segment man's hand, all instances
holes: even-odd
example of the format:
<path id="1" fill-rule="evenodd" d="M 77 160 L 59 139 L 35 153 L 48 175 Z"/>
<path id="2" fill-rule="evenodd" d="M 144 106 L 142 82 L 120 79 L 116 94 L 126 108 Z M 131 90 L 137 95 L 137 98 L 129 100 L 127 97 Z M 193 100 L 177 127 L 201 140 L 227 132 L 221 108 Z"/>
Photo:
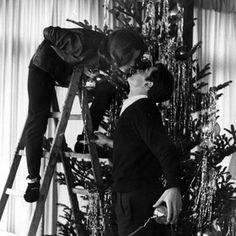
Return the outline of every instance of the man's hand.
<path id="1" fill-rule="evenodd" d="M 100 132 L 96 131 L 93 133 L 95 134 L 97 139 L 91 141 L 93 142 L 97 144 L 97 145 L 102 147 L 106 145 L 107 146 L 111 148 L 113 148 L 113 140 L 108 137 Z"/>
<path id="2" fill-rule="evenodd" d="M 162 204 L 165 203 L 167 207 L 167 222 L 171 224 L 172 224 L 176 223 L 180 212 L 181 212 L 182 208 L 182 202 L 180 190 L 176 187 L 173 187 L 166 190 L 165 191 L 158 200 L 153 206 L 155 208 L 156 208 Z"/>

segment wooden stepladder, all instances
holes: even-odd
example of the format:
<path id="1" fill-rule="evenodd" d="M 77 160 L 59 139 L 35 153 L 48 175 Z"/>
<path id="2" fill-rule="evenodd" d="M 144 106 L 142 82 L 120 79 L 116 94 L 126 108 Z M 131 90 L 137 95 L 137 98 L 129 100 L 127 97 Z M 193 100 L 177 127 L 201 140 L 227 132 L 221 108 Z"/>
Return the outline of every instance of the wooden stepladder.
<path id="1" fill-rule="evenodd" d="M 75 96 L 78 95 L 83 104 L 81 105 L 82 111 L 82 116 L 85 126 L 85 131 L 89 148 L 94 177 L 98 189 L 103 189 L 101 169 L 95 143 L 91 142 L 90 140 L 92 133 L 92 124 L 88 104 L 81 88 L 81 81 L 82 69 L 75 66 L 71 79 L 67 94 L 61 114 L 60 119 L 55 121 L 56 125 L 56 130 L 52 145 L 49 154 L 49 160 L 45 172 L 41 186 L 39 199 L 37 202 L 35 210 L 33 214 L 28 233 L 28 236 L 32 236 L 36 235 L 40 220 L 43 214 L 45 202 L 46 200 L 50 185 L 56 166 L 58 160 L 61 160 L 63 165 L 67 188 L 71 205 L 72 211 L 76 224 L 75 228 L 77 236 L 86 236 L 85 230 L 81 220 L 82 213 L 79 208 L 78 200 L 76 194 L 72 191 L 73 187 L 74 179 L 72 172 L 69 166 L 69 161 L 62 149 L 62 145 L 64 141 L 64 135 L 74 100 Z M 2 216 L 9 196 L 6 190 L 11 189 L 21 160 L 22 155 L 20 151 L 24 149 L 25 145 L 24 139 L 25 133 L 25 126 L 17 147 L 7 180 L 0 201 L 0 220 Z M 54 111 L 59 112 L 59 108 L 58 103 L 54 101 L 52 105 Z"/>

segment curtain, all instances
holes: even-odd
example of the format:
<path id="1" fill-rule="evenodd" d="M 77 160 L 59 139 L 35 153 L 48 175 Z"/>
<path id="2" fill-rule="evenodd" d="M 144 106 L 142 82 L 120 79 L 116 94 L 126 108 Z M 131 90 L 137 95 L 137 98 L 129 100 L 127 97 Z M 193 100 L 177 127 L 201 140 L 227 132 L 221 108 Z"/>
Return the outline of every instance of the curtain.
<path id="1" fill-rule="evenodd" d="M 223 12 L 236 12 L 236 4 L 235 0 L 202 0 L 194 0 L 196 6 L 200 8 L 208 9 L 212 9 L 216 11 Z"/>
<path id="2" fill-rule="evenodd" d="M 28 65 L 31 57 L 43 38 L 43 29 L 50 25 L 71 28 L 76 27 L 76 25 L 65 20 L 70 19 L 76 21 L 82 21 L 86 18 L 91 25 L 96 25 L 100 28 L 103 24 L 103 0 L 1 0 L 0 3 L 0 95 L 0 160 L 1 164 L 0 177 L 0 192 L 1 194 L 14 156 L 14 152 L 19 139 L 26 119 L 28 99 L 27 94 L 27 85 Z M 0 224 L 0 235 L 2 230 L 25 236 L 28 228 L 32 211 L 36 205 L 26 203 L 22 197 L 10 196 Z M 23 157 L 14 183 L 14 187 L 17 191 L 17 195 L 22 195 L 26 187 L 26 179 L 27 173 L 25 156 Z M 46 212 L 49 216 L 53 214 L 53 209 L 50 202 L 46 204 Z M 63 89 L 59 91 L 59 96 L 63 97 L 65 93 Z M 50 231 L 55 230 L 49 224 L 48 229 Z M 46 234 L 52 234 L 53 232 L 43 232 Z M 50 199 L 56 198 L 51 194 Z"/>
<path id="3" fill-rule="evenodd" d="M 223 93 L 217 102 L 218 113 L 219 117 L 217 121 L 221 128 L 221 133 L 227 133 L 222 129 L 226 128 L 229 129 L 231 124 L 236 125 L 236 108 L 235 104 L 236 98 L 236 43 L 236 11 L 224 11 L 226 7 L 228 9 L 234 4 L 235 6 L 235 1 L 221 1 L 222 3 L 231 2 L 231 4 L 226 4 L 224 8 L 217 11 L 213 9 L 207 9 L 196 6 L 194 10 L 194 14 L 197 19 L 193 34 L 193 39 L 194 43 L 202 40 L 202 47 L 198 54 L 202 68 L 206 63 L 210 63 L 211 67 L 211 74 L 208 78 L 209 86 L 216 86 L 231 80 L 232 82 L 229 86 L 219 91 Z M 231 168 L 236 168 L 236 163 L 233 159 L 225 158 L 226 164 L 230 164 Z M 208 1 L 211 2 L 220 2 L 218 1 Z"/>

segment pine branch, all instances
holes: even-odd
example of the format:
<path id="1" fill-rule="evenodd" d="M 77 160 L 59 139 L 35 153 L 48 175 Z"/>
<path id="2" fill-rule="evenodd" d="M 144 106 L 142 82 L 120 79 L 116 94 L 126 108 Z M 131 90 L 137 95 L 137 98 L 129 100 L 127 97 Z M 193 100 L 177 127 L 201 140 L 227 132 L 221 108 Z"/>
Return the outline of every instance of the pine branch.
<path id="1" fill-rule="evenodd" d="M 231 79 L 230 81 L 228 81 L 224 83 L 217 86 L 212 87 L 209 89 L 212 89 L 214 91 L 218 91 L 230 85 L 230 83 L 232 83 Z"/>
<path id="2" fill-rule="evenodd" d="M 129 27 L 131 19 L 132 19 L 141 27 L 143 22 L 142 21 L 140 12 L 141 12 L 139 8 L 138 9 L 137 1 L 134 0 L 130 1 L 116 0 L 114 1 L 117 5 L 117 6 L 114 4 L 115 5 L 113 9 L 109 10 L 111 11 L 109 12 L 115 16 L 117 20 L 119 20 L 122 25 L 125 26 Z"/>
<path id="3" fill-rule="evenodd" d="M 73 23 L 80 27 L 91 30 L 93 29 L 93 26 L 89 24 L 89 23 L 85 18 L 84 23 L 80 22 L 80 21 L 78 22 L 70 19 L 66 19 L 66 21 Z M 99 32 L 103 33 L 105 32 L 98 27 L 97 26 L 96 24 L 94 27 L 94 30 Z"/>

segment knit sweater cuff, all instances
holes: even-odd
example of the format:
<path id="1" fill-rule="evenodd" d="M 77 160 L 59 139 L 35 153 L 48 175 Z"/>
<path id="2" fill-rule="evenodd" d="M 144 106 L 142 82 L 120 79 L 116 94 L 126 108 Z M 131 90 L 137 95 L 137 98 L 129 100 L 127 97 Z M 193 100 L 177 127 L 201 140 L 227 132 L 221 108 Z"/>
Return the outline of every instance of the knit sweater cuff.
<path id="1" fill-rule="evenodd" d="M 174 187 L 180 187 L 180 180 L 179 175 L 177 178 L 177 175 L 174 179 L 174 177 L 170 178 L 167 178 L 166 184 L 165 188 L 166 186 L 166 189 Z"/>

